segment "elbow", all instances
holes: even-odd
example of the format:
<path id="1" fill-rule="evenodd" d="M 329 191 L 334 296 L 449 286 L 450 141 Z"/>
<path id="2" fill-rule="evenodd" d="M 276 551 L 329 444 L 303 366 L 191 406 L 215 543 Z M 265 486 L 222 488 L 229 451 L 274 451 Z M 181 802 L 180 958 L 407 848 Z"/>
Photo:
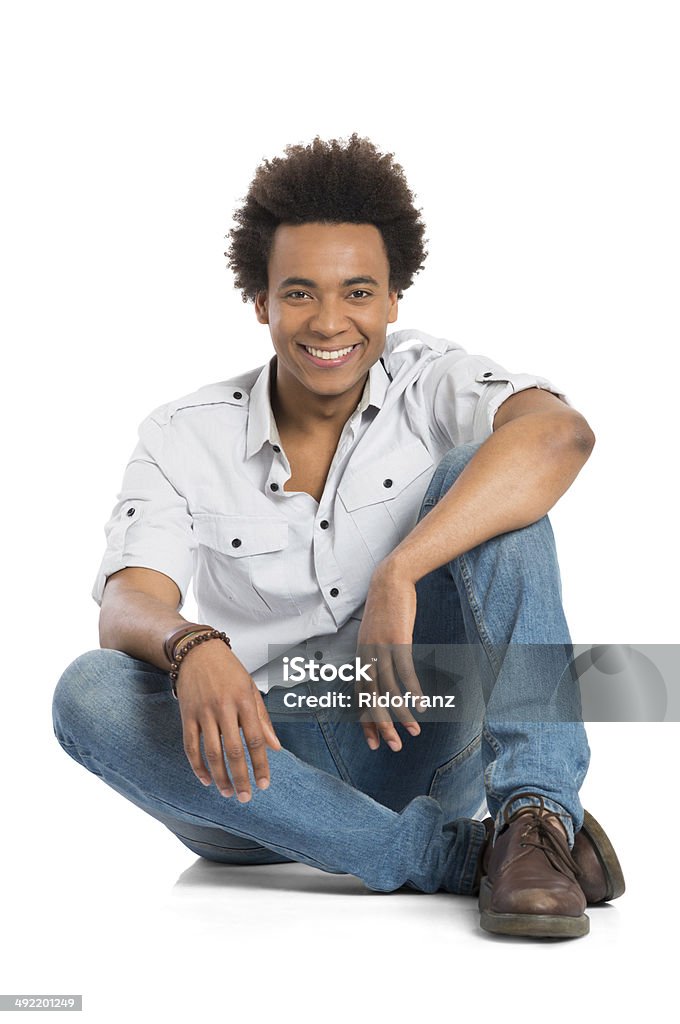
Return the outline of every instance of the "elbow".
<path id="1" fill-rule="evenodd" d="M 572 436 L 572 442 L 579 452 L 588 458 L 594 447 L 596 439 L 593 430 L 585 419 L 581 417 L 576 423 Z"/>
<path id="2" fill-rule="evenodd" d="M 575 416 L 563 417 L 557 422 L 553 422 L 544 435 L 548 446 L 556 453 L 561 453 L 571 459 L 576 455 L 585 463 L 591 453 L 595 443 L 595 435 L 585 418 L 579 414 Z"/>

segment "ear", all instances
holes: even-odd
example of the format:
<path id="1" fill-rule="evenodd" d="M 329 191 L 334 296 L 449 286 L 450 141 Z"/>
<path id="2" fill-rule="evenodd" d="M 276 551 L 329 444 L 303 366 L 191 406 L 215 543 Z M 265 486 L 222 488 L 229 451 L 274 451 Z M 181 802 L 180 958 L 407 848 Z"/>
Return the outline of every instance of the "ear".
<path id="1" fill-rule="evenodd" d="M 260 324 L 269 324 L 268 303 L 267 291 L 262 291 L 257 293 L 255 300 L 255 311 L 257 319 Z"/>
<path id="2" fill-rule="evenodd" d="M 387 322 L 392 323 L 396 322 L 398 315 L 398 307 L 399 293 L 396 291 L 390 291 L 388 297 L 388 317 Z"/>

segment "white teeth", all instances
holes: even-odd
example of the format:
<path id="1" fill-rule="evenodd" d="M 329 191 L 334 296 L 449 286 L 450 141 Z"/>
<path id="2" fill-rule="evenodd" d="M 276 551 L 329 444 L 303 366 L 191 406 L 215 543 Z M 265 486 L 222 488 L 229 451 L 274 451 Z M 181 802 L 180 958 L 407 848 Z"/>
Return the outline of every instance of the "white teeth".
<path id="1" fill-rule="evenodd" d="M 330 352 L 315 349 L 308 346 L 304 346 L 309 353 L 318 358 L 326 360 L 331 360 L 343 357 L 351 352 L 355 346 L 351 346 L 347 348 Z"/>

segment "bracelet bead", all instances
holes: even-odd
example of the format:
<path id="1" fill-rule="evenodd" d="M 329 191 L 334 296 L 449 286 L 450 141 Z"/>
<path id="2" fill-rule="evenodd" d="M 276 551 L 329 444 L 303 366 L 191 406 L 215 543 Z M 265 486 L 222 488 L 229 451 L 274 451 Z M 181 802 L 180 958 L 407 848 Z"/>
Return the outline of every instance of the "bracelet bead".
<path id="1" fill-rule="evenodd" d="M 231 649 L 230 638 L 222 631 L 213 629 L 199 635 L 195 635 L 190 639 L 177 651 L 171 664 L 171 669 L 169 675 L 172 682 L 172 695 L 177 700 L 176 684 L 178 679 L 180 665 L 190 651 L 201 644 L 210 640 L 217 639 L 221 640 Z"/>

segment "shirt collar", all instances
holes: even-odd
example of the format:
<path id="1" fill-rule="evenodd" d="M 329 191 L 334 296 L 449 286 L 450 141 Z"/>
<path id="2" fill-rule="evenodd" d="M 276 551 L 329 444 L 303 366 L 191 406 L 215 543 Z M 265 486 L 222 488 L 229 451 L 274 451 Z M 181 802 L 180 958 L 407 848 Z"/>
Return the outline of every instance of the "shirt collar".
<path id="1" fill-rule="evenodd" d="M 250 391 L 246 440 L 246 457 L 249 458 L 259 451 L 267 441 L 282 446 L 271 405 L 271 373 L 275 372 L 276 355 L 263 367 Z M 378 360 L 370 369 L 360 401 L 353 415 L 359 416 L 370 406 L 381 409 L 391 379 L 388 375 L 382 361 Z"/>

